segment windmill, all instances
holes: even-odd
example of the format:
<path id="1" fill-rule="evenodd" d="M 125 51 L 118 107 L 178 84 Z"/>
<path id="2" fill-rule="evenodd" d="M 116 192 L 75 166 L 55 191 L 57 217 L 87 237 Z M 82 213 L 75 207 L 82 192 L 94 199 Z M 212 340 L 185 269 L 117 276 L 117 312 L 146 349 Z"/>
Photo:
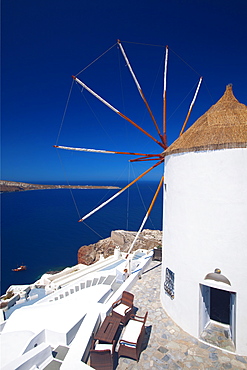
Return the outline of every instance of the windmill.
<path id="1" fill-rule="evenodd" d="M 239 102 L 233 94 L 232 85 L 227 85 L 224 95 L 165 151 L 166 160 L 165 169 L 166 187 L 164 191 L 164 200 L 163 247 L 164 251 L 161 299 L 163 306 L 170 317 L 187 332 L 199 339 L 224 349 L 243 355 L 247 354 L 247 341 L 245 317 L 244 313 L 247 302 L 246 280 L 247 276 L 246 272 L 247 256 L 246 250 L 247 238 L 246 224 L 247 214 L 247 106 Z M 222 342 L 218 342 L 211 334 L 217 332 L 222 334 Z"/>
<path id="2" fill-rule="evenodd" d="M 184 131 L 189 118 L 202 81 L 201 77 L 178 138 L 168 148 L 166 133 L 166 88 L 168 53 L 168 46 L 165 55 L 163 105 L 163 131 L 160 131 L 149 106 L 120 41 L 116 42 L 121 51 L 141 97 L 155 126 L 159 139 L 154 137 L 103 99 L 76 77 L 73 77 L 74 81 L 82 86 L 117 114 L 134 126 L 158 145 L 160 151 L 156 154 L 113 152 L 101 150 L 56 146 L 63 149 L 107 153 L 130 154 L 137 156 L 133 161 L 156 161 L 154 165 L 144 172 L 128 185 L 81 219 L 83 221 L 119 195 L 138 180 L 159 165 L 164 164 L 164 172 L 157 192 L 164 181 L 163 204 L 163 248 L 161 290 L 161 302 L 168 315 L 182 328 L 196 338 L 207 341 L 204 336 L 205 329 L 215 320 L 218 325 L 223 325 L 223 333 L 227 333 L 231 346 L 224 348 L 247 356 L 247 333 L 245 319 L 247 300 L 246 282 L 247 248 L 247 230 L 246 226 L 247 208 L 247 106 L 238 102 L 232 91 L 232 86 L 228 85 L 222 98 L 194 123 L 188 130 Z M 153 201 L 137 234 L 137 238 L 152 208 Z"/>

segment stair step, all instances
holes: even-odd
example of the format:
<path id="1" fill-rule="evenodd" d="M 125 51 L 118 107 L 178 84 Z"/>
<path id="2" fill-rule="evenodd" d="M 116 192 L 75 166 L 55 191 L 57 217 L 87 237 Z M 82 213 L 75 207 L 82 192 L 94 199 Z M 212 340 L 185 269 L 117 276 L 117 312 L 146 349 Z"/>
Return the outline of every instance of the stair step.
<path id="1" fill-rule="evenodd" d="M 56 360 L 52 360 L 43 370 L 56 370 L 60 369 L 60 368 L 62 364 L 62 362 Z"/>
<path id="2" fill-rule="evenodd" d="M 92 286 L 95 286 L 97 284 L 98 280 L 98 278 L 94 278 L 92 284 Z"/>
<path id="3" fill-rule="evenodd" d="M 54 358 L 58 360 L 63 361 L 67 354 L 69 350 L 69 348 L 65 346 L 60 345 L 57 347 L 52 352 L 52 354 Z"/>
<path id="4" fill-rule="evenodd" d="M 107 285 L 111 285 L 114 280 L 115 280 L 116 276 L 114 275 L 111 275 L 107 276 L 107 277 L 103 283 L 103 284 Z"/>
<path id="5" fill-rule="evenodd" d="M 86 286 L 87 288 L 91 286 L 92 280 L 87 280 L 86 282 Z"/>
<path id="6" fill-rule="evenodd" d="M 98 284 L 102 284 L 106 277 L 105 276 L 101 276 L 99 279 Z"/>

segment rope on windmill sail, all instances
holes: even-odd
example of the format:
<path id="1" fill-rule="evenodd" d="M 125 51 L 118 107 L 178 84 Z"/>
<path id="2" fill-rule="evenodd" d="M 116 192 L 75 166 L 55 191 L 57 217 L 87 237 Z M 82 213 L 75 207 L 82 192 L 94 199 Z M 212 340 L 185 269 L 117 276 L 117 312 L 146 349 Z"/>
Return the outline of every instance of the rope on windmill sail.
<path id="1" fill-rule="evenodd" d="M 101 240 L 105 238 L 95 230 L 95 229 L 90 226 L 85 222 L 83 224 L 97 235 L 101 238 Z"/>
<path id="2" fill-rule="evenodd" d="M 105 127 L 102 123 L 102 122 L 99 118 L 97 114 L 96 115 L 97 110 L 93 109 L 91 104 L 90 104 L 88 99 L 87 98 L 85 93 L 84 95 L 84 86 L 80 91 L 82 95 L 85 102 L 92 113 L 98 124 L 99 124 L 101 128 L 106 134 L 113 144 L 115 143 L 115 140 L 113 138 L 105 128 Z"/>
<path id="3" fill-rule="evenodd" d="M 58 144 L 58 140 L 59 140 L 62 128 L 64 121 L 68 106 L 71 95 L 72 90 L 74 82 L 74 79 L 71 84 L 70 90 L 68 96 L 64 111 L 61 122 L 57 137 L 56 144 L 56 145 Z"/>
<path id="4" fill-rule="evenodd" d="M 83 69 L 74 76 L 77 76 L 88 68 L 103 56 L 108 52 L 114 47 L 116 46 L 116 43 L 114 44 L 99 56 L 95 59 L 88 65 Z"/>
<path id="5" fill-rule="evenodd" d="M 65 180 L 67 183 L 67 185 L 70 185 L 69 182 L 67 175 L 62 159 L 58 150 L 57 149 L 57 154 L 60 161 L 61 166 L 64 174 Z M 77 213 L 79 218 L 81 217 L 80 214 L 75 198 L 71 188 L 69 188 L 70 193 L 75 207 Z"/>
<path id="6" fill-rule="evenodd" d="M 168 119 L 169 121 L 172 117 L 184 102 L 194 89 L 198 83 L 199 82 L 196 82 L 184 98 L 173 112 L 174 113 L 171 113 Z"/>

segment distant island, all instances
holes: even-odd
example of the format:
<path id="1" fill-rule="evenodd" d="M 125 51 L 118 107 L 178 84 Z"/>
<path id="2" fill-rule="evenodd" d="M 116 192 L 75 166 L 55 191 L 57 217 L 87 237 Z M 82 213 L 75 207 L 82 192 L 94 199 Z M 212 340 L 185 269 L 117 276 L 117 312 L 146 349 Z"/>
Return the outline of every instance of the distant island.
<path id="1" fill-rule="evenodd" d="M 82 185 L 51 185 L 33 184 L 20 182 L 8 181 L 0 180 L 0 193 L 11 192 L 23 191 L 32 190 L 55 189 L 119 189 L 119 187 L 113 186 L 104 186 Z"/>

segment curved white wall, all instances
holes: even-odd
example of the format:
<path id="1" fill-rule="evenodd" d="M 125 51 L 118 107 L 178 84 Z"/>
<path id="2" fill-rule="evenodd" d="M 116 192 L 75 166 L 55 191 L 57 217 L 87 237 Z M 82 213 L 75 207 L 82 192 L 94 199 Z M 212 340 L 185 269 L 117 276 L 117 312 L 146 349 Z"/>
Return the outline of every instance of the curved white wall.
<path id="1" fill-rule="evenodd" d="M 209 285 L 236 292 L 236 352 L 247 356 L 247 326 L 246 322 L 247 290 L 246 286 L 247 276 L 247 149 L 240 148 L 211 151 L 195 152 L 171 155 L 166 158 L 165 167 L 163 239 L 163 271 L 161 295 L 162 305 L 173 320 L 186 331 L 195 337 L 199 337 L 199 310 L 200 292 L 199 283 Z M 173 301 L 164 291 L 164 277 L 166 266 L 175 273 L 175 292 Z M 231 282 L 231 286 L 203 279 L 207 273 L 213 272 L 215 268 L 220 268 L 222 272 Z"/>

